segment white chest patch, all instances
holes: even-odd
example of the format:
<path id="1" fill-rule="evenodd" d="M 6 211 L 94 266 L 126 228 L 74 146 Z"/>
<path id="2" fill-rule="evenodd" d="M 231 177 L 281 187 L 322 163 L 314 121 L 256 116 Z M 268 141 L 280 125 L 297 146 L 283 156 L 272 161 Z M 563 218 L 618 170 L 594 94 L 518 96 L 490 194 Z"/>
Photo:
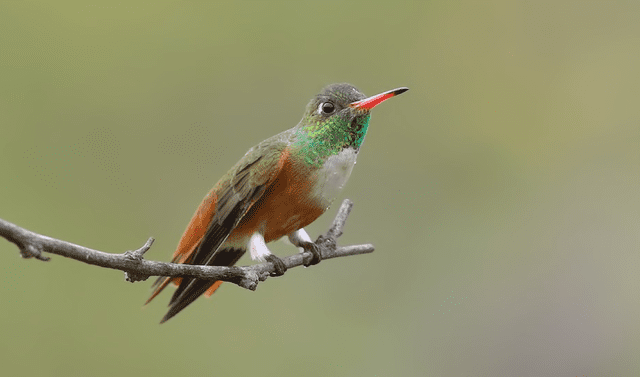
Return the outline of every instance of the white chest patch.
<path id="1" fill-rule="evenodd" d="M 318 172 L 318 178 L 315 190 L 316 197 L 322 201 L 322 205 L 328 206 L 343 188 L 350 176 L 356 162 L 357 152 L 351 148 L 346 148 L 336 155 L 330 156 Z"/>

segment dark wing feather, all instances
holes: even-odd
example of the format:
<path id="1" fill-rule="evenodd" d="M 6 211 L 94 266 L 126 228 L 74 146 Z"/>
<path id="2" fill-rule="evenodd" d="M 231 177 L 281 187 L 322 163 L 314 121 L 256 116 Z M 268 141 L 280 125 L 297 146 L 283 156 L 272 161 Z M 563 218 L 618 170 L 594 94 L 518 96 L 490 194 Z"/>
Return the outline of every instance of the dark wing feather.
<path id="1" fill-rule="evenodd" d="M 277 176 L 285 159 L 285 149 L 288 144 L 284 133 L 266 140 L 250 150 L 220 182 L 217 190 L 218 196 L 214 215 L 207 231 L 192 254 L 185 262 L 196 265 L 234 265 L 246 250 L 239 250 L 229 257 L 226 252 L 222 254 L 220 248 L 234 229 L 253 205 L 258 201 Z M 162 321 L 166 321 L 203 294 L 214 282 L 192 278 L 183 278 L 179 286 L 174 293 L 169 303 L 170 307 L 169 311 Z"/>
<path id="2" fill-rule="evenodd" d="M 230 265 L 228 264 L 221 264 L 222 261 L 217 258 L 218 249 L 228 237 L 231 232 L 242 218 L 247 211 L 255 196 L 253 193 L 244 200 L 236 202 L 236 205 L 228 213 L 227 217 L 222 220 L 222 223 L 216 223 L 215 217 L 196 250 L 192 259 L 188 264 L 199 265 Z M 193 278 L 183 278 L 181 283 L 174 293 L 169 303 L 171 305 L 175 302 L 181 300 L 184 292 L 190 289 L 191 285 L 195 282 L 200 280 Z M 261 195 L 264 190 L 263 186 L 260 190 L 254 190 L 255 194 Z M 209 287 L 212 283 L 209 281 L 203 281 Z"/>

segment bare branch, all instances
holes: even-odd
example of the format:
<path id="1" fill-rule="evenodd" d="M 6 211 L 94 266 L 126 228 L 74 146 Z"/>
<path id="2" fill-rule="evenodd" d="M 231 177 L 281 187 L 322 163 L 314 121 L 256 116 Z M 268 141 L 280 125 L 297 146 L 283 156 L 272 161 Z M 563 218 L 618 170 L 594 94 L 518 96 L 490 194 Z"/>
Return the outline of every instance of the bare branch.
<path id="1" fill-rule="evenodd" d="M 92 265 L 124 271 L 126 280 L 131 282 L 142 281 L 151 276 L 196 277 L 201 279 L 218 280 L 234 283 L 246 289 L 255 290 L 259 282 L 266 280 L 274 269 L 272 263 L 264 263 L 256 265 L 241 267 L 203 266 L 199 265 L 179 264 L 145 260 L 143 256 L 150 248 L 155 239 L 149 238 L 145 244 L 138 249 L 120 254 L 107 253 L 35 233 L 4 220 L 0 219 L 0 236 L 15 244 L 19 248 L 22 258 L 35 258 L 42 261 L 50 261 L 49 257 L 44 256 L 43 253 L 50 253 L 77 260 Z M 353 205 L 350 200 L 345 198 L 332 225 L 325 235 L 319 236 L 316 243 L 320 249 L 323 260 L 339 257 L 369 253 L 375 251 L 372 244 L 355 245 L 342 247 L 336 247 L 336 239 L 343 234 L 343 227 Z M 302 265 L 313 257 L 311 252 L 306 251 L 282 258 L 288 269 Z"/>

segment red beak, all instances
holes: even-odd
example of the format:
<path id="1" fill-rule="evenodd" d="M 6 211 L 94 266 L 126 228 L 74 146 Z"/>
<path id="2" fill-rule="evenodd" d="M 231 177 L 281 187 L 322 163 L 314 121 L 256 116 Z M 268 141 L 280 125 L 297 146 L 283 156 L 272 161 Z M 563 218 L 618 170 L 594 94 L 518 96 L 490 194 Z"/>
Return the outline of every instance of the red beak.
<path id="1" fill-rule="evenodd" d="M 386 100 L 390 98 L 406 92 L 410 88 L 402 87 L 395 89 L 391 90 L 369 97 L 362 100 L 351 103 L 349 106 L 356 109 L 370 110 L 379 104 Z"/>

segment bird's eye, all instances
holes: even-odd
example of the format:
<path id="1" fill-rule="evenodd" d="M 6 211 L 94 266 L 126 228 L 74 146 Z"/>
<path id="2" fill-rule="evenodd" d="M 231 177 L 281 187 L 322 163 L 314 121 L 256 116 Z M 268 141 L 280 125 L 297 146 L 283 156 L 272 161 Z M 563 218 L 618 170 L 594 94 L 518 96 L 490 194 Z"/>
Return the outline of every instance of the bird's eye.
<path id="1" fill-rule="evenodd" d="M 323 102 L 325 103 L 321 103 L 319 107 L 320 111 L 325 114 L 330 114 L 334 112 L 335 110 L 335 106 L 333 103 L 329 102 Z"/>

